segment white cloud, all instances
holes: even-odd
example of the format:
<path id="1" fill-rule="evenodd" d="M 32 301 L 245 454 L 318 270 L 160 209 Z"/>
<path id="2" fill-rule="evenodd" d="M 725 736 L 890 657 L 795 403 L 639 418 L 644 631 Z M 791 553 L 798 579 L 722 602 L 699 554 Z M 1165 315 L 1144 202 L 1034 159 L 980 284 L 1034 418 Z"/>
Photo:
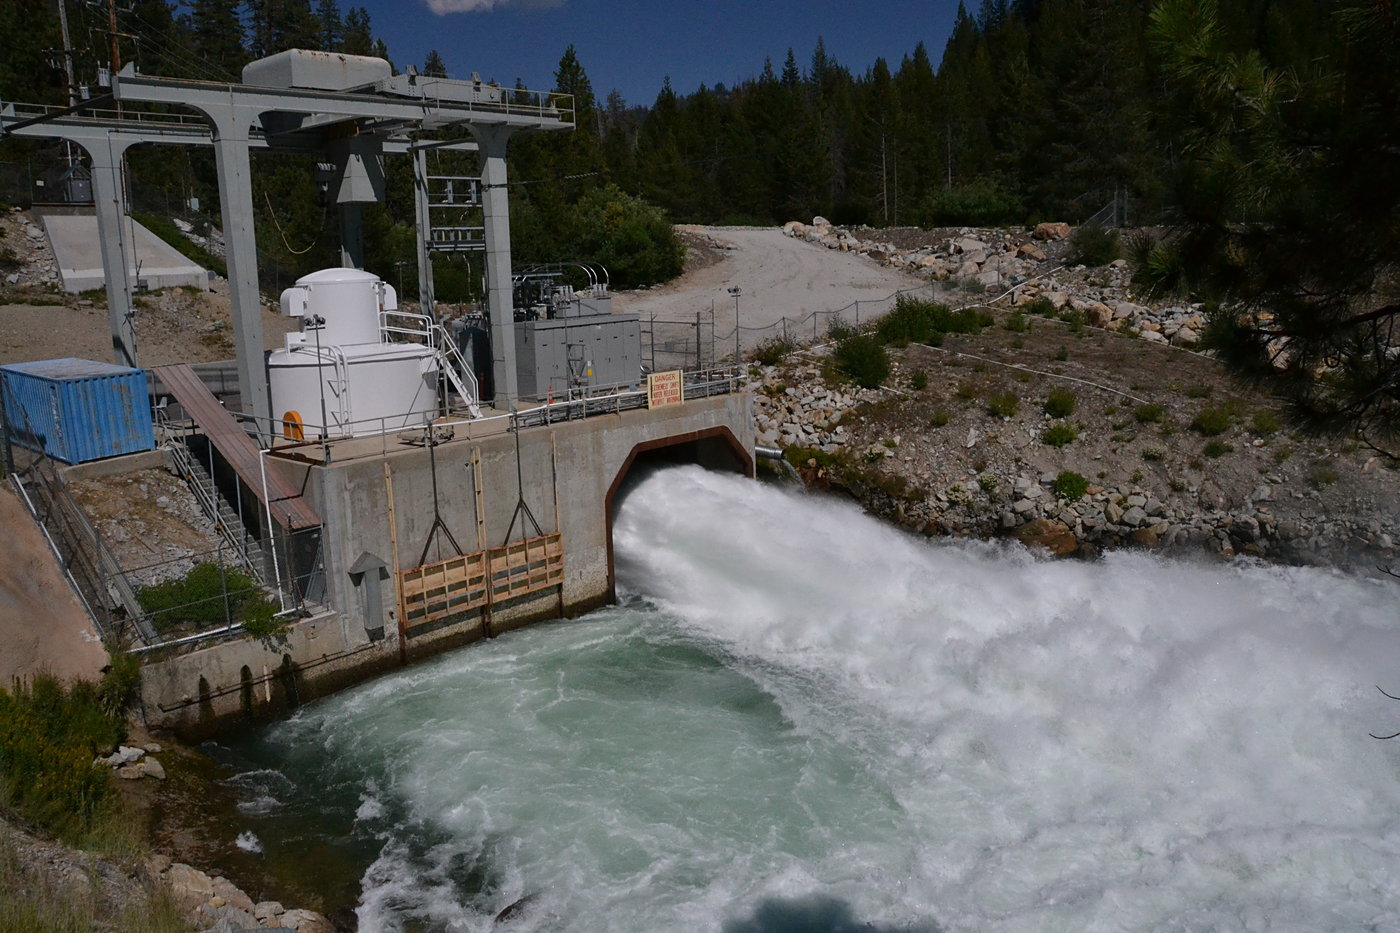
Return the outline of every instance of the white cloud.
<path id="1" fill-rule="evenodd" d="M 514 6 L 533 7 L 550 7 L 563 5 L 566 0 L 426 0 L 427 5 L 432 12 L 440 16 L 455 13 L 486 12 L 498 7 Z"/>

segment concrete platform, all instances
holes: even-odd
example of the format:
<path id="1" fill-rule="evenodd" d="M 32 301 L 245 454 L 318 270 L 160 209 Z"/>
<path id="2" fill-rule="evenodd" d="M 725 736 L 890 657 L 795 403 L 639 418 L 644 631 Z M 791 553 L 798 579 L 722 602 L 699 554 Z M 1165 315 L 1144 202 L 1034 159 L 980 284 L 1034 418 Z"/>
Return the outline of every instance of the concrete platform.
<path id="1" fill-rule="evenodd" d="M 92 214 L 48 214 L 41 219 L 53 251 L 64 291 L 74 294 L 103 287 L 105 283 L 96 215 Z M 150 290 L 186 286 L 208 290 L 208 273 L 134 220 L 127 218 L 129 242 L 134 242 L 135 264 L 131 271 L 132 280 Z"/>

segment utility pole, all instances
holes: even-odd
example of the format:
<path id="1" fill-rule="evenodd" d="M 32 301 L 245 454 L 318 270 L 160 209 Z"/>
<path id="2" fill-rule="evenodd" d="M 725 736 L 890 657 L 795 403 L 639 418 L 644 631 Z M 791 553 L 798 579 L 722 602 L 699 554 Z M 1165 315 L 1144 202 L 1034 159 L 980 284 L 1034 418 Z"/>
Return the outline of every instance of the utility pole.
<path id="1" fill-rule="evenodd" d="M 120 70 L 121 66 L 118 41 L 116 10 L 116 0 L 107 0 L 108 19 L 111 63 L 111 72 L 114 78 Z"/>
<path id="2" fill-rule="evenodd" d="M 67 0 L 58 0 L 58 8 L 63 46 L 62 51 L 67 88 L 69 107 L 77 104 L 77 92 L 73 59 L 73 51 L 70 38 L 69 25 L 66 7 Z"/>

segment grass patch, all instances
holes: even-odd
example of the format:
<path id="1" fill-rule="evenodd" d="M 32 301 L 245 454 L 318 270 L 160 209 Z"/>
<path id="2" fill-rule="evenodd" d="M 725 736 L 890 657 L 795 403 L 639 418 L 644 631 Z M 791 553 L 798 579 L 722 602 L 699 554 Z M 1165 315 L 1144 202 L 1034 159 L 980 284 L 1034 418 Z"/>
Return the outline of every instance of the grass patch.
<path id="1" fill-rule="evenodd" d="M 108 770 L 92 766 L 94 757 L 114 747 L 124 736 L 124 711 L 137 689 L 140 665 L 134 659 L 118 655 L 100 682 L 80 681 L 68 685 L 44 674 L 27 683 L 17 682 L 8 690 L 0 689 L 0 805 L 41 830 L 75 845 L 91 840 L 99 825 L 112 820 L 119 801 Z"/>
<path id="2" fill-rule="evenodd" d="M 978 334 L 995 321 L 988 312 L 971 309 L 954 311 L 939 303 L 900 296 L 896 301 L 895 308 L 877 322 L 875 333 L 881 343 L 898 347 L 906 346 L 912 342 L 941 347 L 944 335 L 949 333 L 966 334 Z"/>
<path id="3" fill-rule="evenodd" d="M 147 213 L 132 212 L 131 217 L 186 257 L 206 269 L 214 272 L 221 277 L 227 278 L 227 269 L 224 262 L 186 237 L 170 219 Z"/>
<path id="4" fill-rule="evenodd" d="M 939 428 L 946 426 L 951 419 L 950 413 L 943 409 L 935 409 L 932 413 L 930 419 L 930 423 L 932 427 Z"/>
<path id="5" fill-rule="evenodd" d="M 753 359 L 763 365 L 772 366 L 782 362 L 792 351 L 795 347 L 793 343 L 782 337 L 774 337 L 763 341 L 752 351 Z"/>
<path id="6" fill-rule="evenodd" d="M 1254 413 L 1251 421 L 1250 430 L 1255 434 L 1261 437 L 1269 437 L 1281 430 L 1281 421 L 1274 412 L 1267 410 L 1259 410 Z"/>
<path id="7" fill-rule="evenodd" d="M 137 593 L 138 600 L 158 631 L 165 633 L 182 628 L 198 631 L 231 622 L 241 622 L 247 632 L 255 637 L 263 637 L 280 630 L 273 617 L 278 608 L 276 602 L 266 597 L 251 576 L 238 569 L 224 567 L 211 561 L 198 564 L 181 579 L 142 588 Z"/>
<path id="8" fill-rule="evenodd" d="M 1042 435 L 1042 441 L 1048 445 L 1058 448 L 1062 448 L 1075 441 L 1079 435 L 1078 427 L 1070 421 L 1060 421 L 1050 425 Z"/>
<path id="9" fill-rule="evenodd" d="M 1092 267 L 1106 265 L 1119 257 L 1121 249 L 1118 233 L 1095 223 L 1078 226 L 1069 237 L 1070 262 Z"/>
<path id="10" fill-rule="evenodd" d="M 1019 406 L 1019 400 L 1013 392 L 1004 392 L 991 395 L 988 399 L 988 410 L 993 416 L 1008 418 L 1014 416 Z"/>
<path id="11" fill-rule="evenodd" d="M 1022 312 L 1016 311 L 1011 314 L 1003 324 L 1004 329 L 1013 333 L 1025 333 L 1030 331 L 1031 327 L 1030 322 Z"/>
<path id="12" fill-rule="evenodd" d="M 909 376 L 908 381 L 909 388 L 914 391 L 921 391 L 927 388 L 929 379 L 927 374 L 923 369 L 913 371 Z"/>
<path id="13" fill-rule="evenodd" d="M 1193 430 L 1205 437 L 1214 437 L 1224 433 L 1233 426 L 1234 418 L 1230 410 L 1224 406 L 1217 406 L 1204 409 L 1193 419 L 1191 426 Z"/>
<path id="14" fill-rule="evenodd" d="M 1165 413 L 1162 405 L 1152 404 L 1146 404 L 1137 407 L 1134 411 L 1134 417 L 1140 423 L 1158 423 L 1162 421 Z"/>
<path id="15" fill-rule="evenodd" d="M 1216 459 L 1234 451 L 1234 447 L 1230 444 L 1219 440 L 1210 440 L 1204 446 L 1202 452 L 1204 456 L 1211 459 Z"/>
<path id="16" fill-rule="evenodd" d="M 1086 477 L 1073 471 L 1063 471 L 1057 475 L 1052 488 L 1057 497 L 1071 502 L 1080 500 L 1087 492 L 1089 483 Z"/>
<path id="17" fill-rule="evenodd" d="M 1076 408 L 1077 400 L 1075 393 L 1067 389 L 1060 388 L 1051 389 L 1043 406 L 1045 413 L 1055 418 L 1064 418 L 1073 414 Z"/>
<path id="18" fill-rule="evenodd" d="M 890 363 L 887 352 L 878 339 L 868 334 L 854 334 L 841 339 L 835 347 L 833 358 L 839 372 L 863 388 L 878 388 L 889 377 Z"/>
<path id="19" fill-rule="evenodd" d="M 1310 471 L 1307 478 L 1308 483 L 1314 488 L 1320 490 L 1334 485 L 1340 478 L 1336 471 L 1328 467 L 1318 466 Z"/>

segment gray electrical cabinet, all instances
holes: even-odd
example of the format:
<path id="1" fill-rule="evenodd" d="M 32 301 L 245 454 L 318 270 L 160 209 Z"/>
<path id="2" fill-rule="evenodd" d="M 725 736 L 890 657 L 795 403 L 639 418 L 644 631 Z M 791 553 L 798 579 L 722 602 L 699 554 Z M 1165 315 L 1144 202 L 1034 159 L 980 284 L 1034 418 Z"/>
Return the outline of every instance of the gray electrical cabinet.
<path id="1" fill-rule="evenodd" d="M 516 323 L 517 377 L 521 396 L 540 400 L 568 398 L 571 390 L 608 388 L 637 388 L 641 381 L 641 350 L 639 316 L 590 313 L 593 309 L 576 304 L 577 312 L 556 317 L 521 321 Z"/>

